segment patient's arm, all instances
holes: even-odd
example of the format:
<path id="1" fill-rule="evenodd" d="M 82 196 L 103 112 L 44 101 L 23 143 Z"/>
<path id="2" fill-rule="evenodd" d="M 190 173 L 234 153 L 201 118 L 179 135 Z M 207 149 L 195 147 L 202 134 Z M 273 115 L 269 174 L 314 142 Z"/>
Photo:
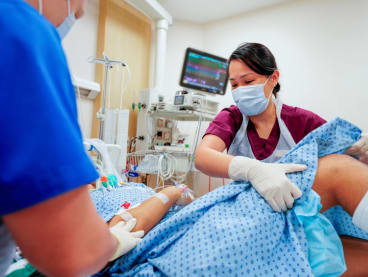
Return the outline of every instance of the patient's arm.
<path id="1" fill-rule="evenodd" d="M 365 164 L 347 155 L 334 154 L 319 158 L 317 172 L 313 187 L 313 188 L 321 197 L 322 208 L 321 212 L 322 212 L 336 205 L 340 205 L 352 216 L 360 201 L 368 190 L 368 166 Z"/>
<path id="2" fill-rule="evenodd" d="M 133 231 L 144 230 L 145 234 L 155 226 L 162 218 L 166 214 L 169 209 L 181 196 L 183 192 L 182 188 L 176 187 L 168 187 L 159 192 L 164 194 L 169 197 L 169 201 L 165 204 L 157 197 L 152 197 L 143 202 L 138 206 L 134 208 L 128 210 L 131 215 L 137 220 L 137 223 L 133 230 Z M 120 216 L 114 216 L 108 224 L 111 227 L 123 220 Z M 188 196 L 187 203 L 192 202 Z"/>

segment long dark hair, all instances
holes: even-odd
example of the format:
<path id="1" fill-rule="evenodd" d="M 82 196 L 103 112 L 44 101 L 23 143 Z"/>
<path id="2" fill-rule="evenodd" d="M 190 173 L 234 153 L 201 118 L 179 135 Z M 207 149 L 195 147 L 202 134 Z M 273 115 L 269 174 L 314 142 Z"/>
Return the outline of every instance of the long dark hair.
<path id="1" fill-rule="evenodd" d="M 232 60 L 237 59 L 242 61 L 251 69 L 257 73 L 268 77 L 276 70 L 278 69 L 275 58 L 270 50 L 265 46 L 259 43 L 243 43 L 232 53 L 228 61 L 229 65 Z M 273 90 L 273 94 L 276 96 L 280 89 L 280 85 L 278 82 Z"/>

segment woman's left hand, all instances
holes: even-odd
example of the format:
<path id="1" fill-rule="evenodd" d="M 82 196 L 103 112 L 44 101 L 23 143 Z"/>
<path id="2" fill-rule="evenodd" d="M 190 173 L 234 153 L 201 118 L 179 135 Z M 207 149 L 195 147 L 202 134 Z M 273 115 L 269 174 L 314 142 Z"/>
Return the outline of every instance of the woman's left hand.
<path id="1" fill-rule="evenodd" d="M 354 144 L 345 151 L 345 154 L 358 156 L 361 162 L 368 164 L 368 133 L 364 133 L 366 134 L 362 134 L 360 139 Z"/>

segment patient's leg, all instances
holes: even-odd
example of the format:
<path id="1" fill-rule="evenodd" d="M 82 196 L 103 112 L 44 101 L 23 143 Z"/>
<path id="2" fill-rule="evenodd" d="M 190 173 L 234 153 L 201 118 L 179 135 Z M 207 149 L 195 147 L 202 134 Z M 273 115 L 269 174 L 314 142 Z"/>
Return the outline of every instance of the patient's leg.
<path id="1" fill-rule="evenodd" d="M 368 166 L 347 155 L 341 155 L 336 154 L 329 155 L 319 159 L 318 169 L 313 188 L 321 197 L 321 201 L 323 206 L 322 212 L 336 205 L 341 205 L 349 214 L 353 216 L 356 209 L 362 199 L 368 190 Z M 366 259 L 368 252 L 368 244 L 366 241 L 348 237 L 343 237 L 342 240 L 346 262 L 348 270 L 343 275 L 344 277 L 353 276 L 368 276 L 368 268 L 366 265 Z"/>
<path id="2" fill-rule="evenodd" d="M 322 212 L 336 205 L 341 205 L 352 217 L 361 200 L 368 190 L 368 166 L 347 155 L 332 154 L 319 159 L 317 174 L 314 182 L 313 189 L 321 196 L 322 208 L 321 212 Z"/>
<path id="3" fill-rule="evenodd" d="M 137 221 L 136 225 L 132 231 L 144 230 L 145 234 L 155 226 L 162 218 L 167 212 L 171 206 L 177 202 L 182 195 L 183 189 L 176 187 L 168 187 L 159 192 L 160 194 L 164 194 L 165 196 L 156 197 L 154 196 L 141 203 L 140 205 L 134 208 L 127 210 Z M 111 227 L 123 220 L 120 216 L 115 216 L 109 221 L 109 226 Z M 189 197 L 183 201 L 190 204 L 191 200 Z M 166 195 L 168 197 L 165 199 Z"/>
<path id="4" fill-rule="evenodd" d="M 343 244 L 344 252 L 345 259 L 348 270 L 341 276 L 346 277 L 364 277 L 368 276 L 368 267 L 366 262 L 368 253 L 368 242 L 364 240 L 359 239 L 345 236 L 342 236 L 341 239 Z"/>

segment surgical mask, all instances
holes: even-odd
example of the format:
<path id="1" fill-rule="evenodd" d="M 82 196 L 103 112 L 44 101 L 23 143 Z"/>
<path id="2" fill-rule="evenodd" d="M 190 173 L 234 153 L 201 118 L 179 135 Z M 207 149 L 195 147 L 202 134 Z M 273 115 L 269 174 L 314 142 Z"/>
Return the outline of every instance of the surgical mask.
<path id="1" fill-rule="evenodd" d="M 234 101 L 239 109 L 244 115 L 249 116 L 253 116 L 258 115 L 264 112 L 268 105 L 270 99 L 272 95 L 270 92 L 270 95 L 267 99 L 264 94 L 264 88 L 266 84 L 270 77 L 269 77 L 264 84 L 260 84 L 247 86 L 241 86 L 232 91 L 232 94 Z"/>
<path id="2" fill-rule="evenodd" d="M 76 20 L 75 15 L 75 14 L 70 11 L 70 0 L 67 0 L 68 10 L 68 15 L 62 23 L 56 28 L 62 40 L 66 35 L 67 35 L 71 28 L 74 24 Z M 39 13 L 42 14 L 42 0 L 39 0 Z"/>

